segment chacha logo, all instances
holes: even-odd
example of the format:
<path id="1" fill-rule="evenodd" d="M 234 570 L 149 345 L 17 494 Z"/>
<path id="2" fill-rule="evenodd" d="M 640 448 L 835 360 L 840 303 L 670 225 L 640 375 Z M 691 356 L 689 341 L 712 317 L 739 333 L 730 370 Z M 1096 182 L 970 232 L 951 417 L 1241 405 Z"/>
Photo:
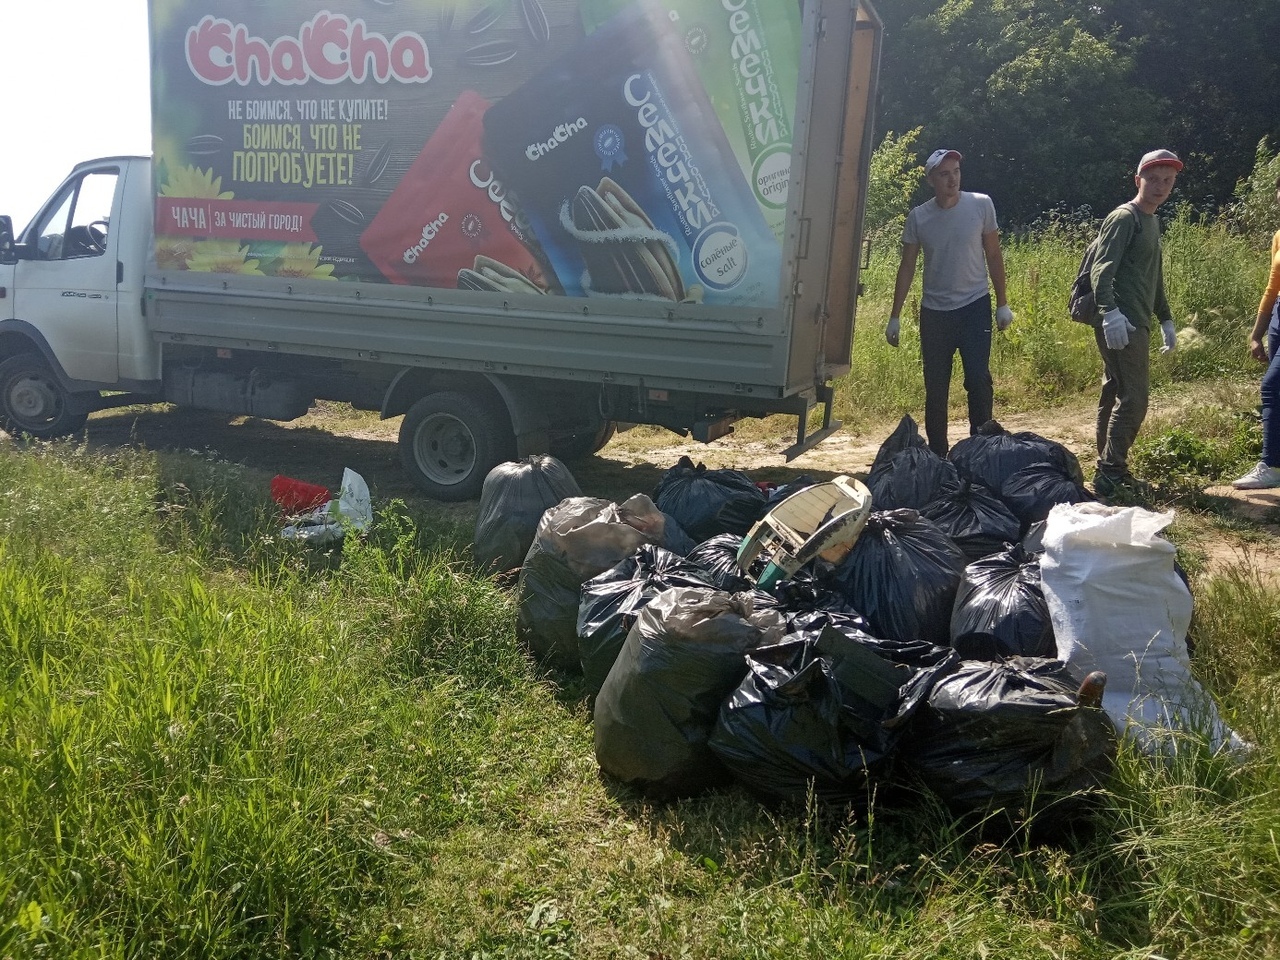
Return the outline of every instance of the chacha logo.
<path id="1" fill-rule="evenodd" d="M 541 141 L 530 144 L 526 147 L 525 154 L 528 160 L 535 161 L 568 140 L 576 133 L 586 129 L 588 125 L 585 118 L 579 117 L 576 121 L 557 125 L 552 132 L 551 137 L 545 141 Z"/>
<path id="2" fill-rule="evenodd" d="M 405 83 L 426 83 L 432 76 L 427 44 L 419 34 L 404 31 L 391 38 L 367 30 L 364 21 L 322 11 L 301 26 L 296 36 L 283 36 L 271 41 L 250 34 L 249 27 L 209 15 L 187 31 L 185 49 L 187 62 L 193 74 L 204 83 L 216 86 L 234 82 L 244 86 L 250 83 L 296 85 L 312 81 L 327 84 L 371 79 L 381 84 L 393 80 Z"/>
<path id="3" fill-rule="evenodd" d="M 421 239 L 415 244 L 404 251 L 403 260 L 406 264 L 413 264 L 427 248 L 432 240 L 437 236 L 444 224 L 448 222 L 449 217 L 447 213 L 442 212 L 434 219 L 425 224 L 421 232 Z"/>

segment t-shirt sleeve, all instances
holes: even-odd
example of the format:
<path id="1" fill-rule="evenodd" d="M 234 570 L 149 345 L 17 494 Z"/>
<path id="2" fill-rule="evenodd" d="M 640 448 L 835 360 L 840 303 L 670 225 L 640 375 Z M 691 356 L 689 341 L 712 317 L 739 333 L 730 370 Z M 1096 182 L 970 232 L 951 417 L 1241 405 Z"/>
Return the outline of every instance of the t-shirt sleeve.
<path id="1" fill-rule="evenodd" d="M 1280 231 L 1277 231 L 1273 237 L 1271 248 L 1271 266 L 1269 278 L 1259 308 L 1259 314 L 1267 315 L 1271 313 L 1280 294 Z"/>
<path id="2" fill-rule="evenodd" d="M 916 209 L 913 208 L 907 216 L 902 235 L 902 244 L 919 244 L 918 227 Z"/>
<path id="3" fill-rule="evenodd" d="M 984 236 L 996 231 L 999 229 L 993 202 L 989 196 L 983 195 L 982 213 L 983 219 L 983 223 L 982 232 Z"/>

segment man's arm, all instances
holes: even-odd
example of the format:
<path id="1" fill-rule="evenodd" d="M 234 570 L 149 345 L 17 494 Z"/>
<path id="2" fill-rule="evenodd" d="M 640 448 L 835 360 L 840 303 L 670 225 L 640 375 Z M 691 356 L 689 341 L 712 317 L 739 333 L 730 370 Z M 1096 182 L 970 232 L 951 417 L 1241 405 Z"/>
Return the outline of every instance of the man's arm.
<path id="1" fill-rule="evenodd" d="M 1130 217 L 1114 214 L 1105 218 L 1099 233 L 1097 250 L 1091 270 L 1091 280 L 1098 306 L 1104 314 L 1117 306 L 1114 290 L 1114 281 L 1117 268 L 1134 234 L 1134 220 Z"/>
<path id="2" fill-rule="evenodd" d="M 891 312 L 891 317 L 898 317 L 911 288 L 914 278 L 920 248 L 920 244 L 903 242 L 901 258 L 895 283 L 893 304 Z"/>
<path id="3" fill-rule="evenodd" d="M 999 230 L 993 230 L 982 235 L 982 242 L 988 270 L 998 307 L 1007 306 L 1006 281 L 1006 273 L 999 238 Z"/>

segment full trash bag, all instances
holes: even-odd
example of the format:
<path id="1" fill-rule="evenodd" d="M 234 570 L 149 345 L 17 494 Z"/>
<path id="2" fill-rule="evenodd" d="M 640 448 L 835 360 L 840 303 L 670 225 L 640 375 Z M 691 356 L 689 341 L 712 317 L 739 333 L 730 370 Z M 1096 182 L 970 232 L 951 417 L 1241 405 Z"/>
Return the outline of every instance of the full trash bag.
<path id="1" fill-rule="evenodd" d="M 1070 476 L 1061 465 L 1043 462 L 1023 467 L 1009 476 L 999 491 L 999 496 L 1026 529 L 1035 523 L 1046 519 L 1051 508 L 1058 503 L 1072 504 L 1093 501 L 1094 497 L 1085 487 Z"/>
<path id="2" fill-rule="evenodd" d="M 886 466 L 868 479 L 868 486 L 877 509 L 884 510 L 902 508 L 921 509 L 936 499 L 954 492 L 959 488 L 959 476 L 954 465 L 939 456 L 927 446 L 911 446 L 892 457 Z"/>
<path id="3" fill-rule="evenodd" d="M 926 442 L 920 435 L 918 425 L 909 414 L 903 416 L 896 427 L 882 443 L 877 452 L 867 476 L 867 484 L 869 488 L 884 473 L 891 469 L 893 459 L 900 453 L 909 449 L 920 448 L 927 448 Z"/>
<path id="4" fill-rule="evenodd" d="M 583 675 L 589 694 L 598 693 L 640 612 L 662 591 L 677 586 L 710 589 L 714 586 L 703 569 L 672 552 L 652 544 L 643 544 L 629 557 L 581 585 L 577 624 L 577 631 Z"/>
<path id="5" fill-rule="evenodd" d="M 1053 658 L 1056 654 L 1052 624 L 1041 583 L 1040 558 L 1016 544 L 1009 549 L 974 562 L 966 568 L 956 596 L 951 619 L 951 644 L 963 659 L 994 661 L 1020 657 Z"/>
<path id="6" fill-rule="evenodd" d="M 754 609 L 750 594 L 676 586 L 659 594 L 641 611 L 594 703 L 595 753 L 601 769 L 610 776 L 643 790 L 656 800 L 693 794 L 728 781 L 729 774 L 706 745 L 721 705 L 747 674 L 746 652 L 781 639 L 786 626 L 776 611 Z"/>
<path id="7" fill-rule="evenodd" d="M 943 676 L 925 678 L 933 682 L 924 705 L 917 711 L 897 753 L 901 761 L 953 808 L 964 811 L 1005 810 L 1019 819 L 1051 809 L 1056 819 L 1081 813 L 1111 774 L 1116 752 L 1116 729 L 1104 710 L 1080 704 L 1077 694 L 1080 684 L 1061 660 L 1019 658 L 1001 663 L 962 661 Z"/>
<path id="8" fill-rule="evenodd" d="M 961 480 L 957 489 L 943 494 L 921 509 L 921 515 L 932 521 L 952 539 L 970 561 L 977 560 L 1002 550 L 1007 543 L 1017 542 L 1022 530 L 1021 522 L 996 494 L 979 482 Z"/>
<path id="9" fill-rule="evenodd" d="M 1212 749 L 1248 750 L 1248 745 L 1221 719 L 1215 702 L 1192 675 L 1186 639 L 1193 608 L 1192 596 L 1175 563 L 1176 548 L 1160 533 L 1173 519 L 1173 513 L 1156 513 L 1137 507 L 1117 507 L 1084 503 L 1055 507 L 1049 514 L 1043 537 L 1042 582 L 1060 656 L 1080 674 L 1102 669 L 1109 676 L 1102 705 L 1124 734 L 1148 752 L 1176 752 L 1187 731 L 1202 737 Z"/>
<path id="10" fill-rule="evenodd" d="M 686 533 L 699 543 L 721 533 L 746 534 L 754 523 L 762 517 L 767 508 L 766 494 L 743 472 L 727 469 L 707 469 L 702 463 L 695 466 L 688 456 L 682 456 L 675 465 L 666 471 L 655 488 L 653 499 L 661 511 L 673 516 Z"/>
<path id="11" fill-rule="evenodd" d="M 813 610 L 787 614 L 788 633 L 819 633 L 829 627 L 888 661 L 909 668 L 913 671 L 934 667 L 945 660 L 955 659 L 956 654 L 950 647 L 937 645 L 918 639 L 903 640 L 887 639 L 874 636 L 867 621 L 861 616 L 821 610 Z"/>
<path id="12" fill-rule="evenodd" d="M 754 589 L 754 581 L 745 575 L 738 565 L 736 557 L 744 539 L 740 534 L 725 533 L 716 535 L 695 546 L 687 555 L 687 559 L 705 570 L 717 588 L 729 592 L 737 592 Z"/>
<path id="13" fill-rule="evenodd" d="M 949 643 L 951 607 L 967 560 L 962 552 L 938 526 L 911 509 L 885 511 L 873 511 L 849 555 L 828 574 L 835 588 L 868 620 L 875 635 L 897 640 L 924 640 L 943 647 Z"/>
<path id="14" fill-rule="evenodd" d="M 638 493 L 620 505 L 600 498 L 571 497 L 544 512 L 521 570 L 517 585 L 517 635 L 538 657 L 564 669 L 579 669 L 581 660 L 577 636 L 577 624 L 581 584 L 627 558 L 645 543 L 661 543 L 665 535 L 666 519 L 647 496 Z"/>
<path id="15" fill-rule="evenodd" d="M 582 493 L 575 479 L 562 462 L 551 456 L 536 455 L 499 464 L 487 474 L 482 488 L 473 541 L 474 555 L 481 568 L 489 572 L 502 573 L 520 566 L 533 542 L 542 512 L 569 497 L 581 497 Z"/>
<path id="16" fill-rule="evenodd" d="M 978 432 L 957 442 L 948 453 L 948 459 L 955 464 L 961 475 L 984 484 L 993 491 L 1001 491 L 1007 479 L 1015 472 L 1034 463 L 1051 463 L 1060 466 L 1065 474 L 1078 483 L 1084 483 L 1083 472 L 1075 455 L 1062 444 L 1031 432 L 1010 433 L 993 419 L 980 427 Z"/>
<path id="17" fill-rule="evenodd" d="M 810 788 L 823 801 L 842 802 L 867 799 L 868 773 L 883 765 L 892 749 L 882 722 L 896 711 L 899 689 L 912 676 L 909 670 L 889 664 L 873 653 L 833 631 L 825 635 L 794 635 L 747 653 L 748 674 L 721 708 L 708 747 L 744 785 L 771 798 L 805 800 Z"/>

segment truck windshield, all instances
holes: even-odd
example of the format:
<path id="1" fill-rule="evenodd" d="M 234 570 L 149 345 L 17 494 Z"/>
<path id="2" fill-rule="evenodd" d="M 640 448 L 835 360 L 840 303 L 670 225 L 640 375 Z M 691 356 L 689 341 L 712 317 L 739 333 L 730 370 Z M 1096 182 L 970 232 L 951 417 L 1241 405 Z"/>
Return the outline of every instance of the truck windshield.
<path id="1" fill-rule="evenodd" d="M 110 214 L 118 177 L 118 169 L 92 171 L 66 184 L 44 214 L 33 226 L 29 239 L 33 239 L 36 259 L 59 260 L 102 255 L 105 251 L 109 228 Z"/>

